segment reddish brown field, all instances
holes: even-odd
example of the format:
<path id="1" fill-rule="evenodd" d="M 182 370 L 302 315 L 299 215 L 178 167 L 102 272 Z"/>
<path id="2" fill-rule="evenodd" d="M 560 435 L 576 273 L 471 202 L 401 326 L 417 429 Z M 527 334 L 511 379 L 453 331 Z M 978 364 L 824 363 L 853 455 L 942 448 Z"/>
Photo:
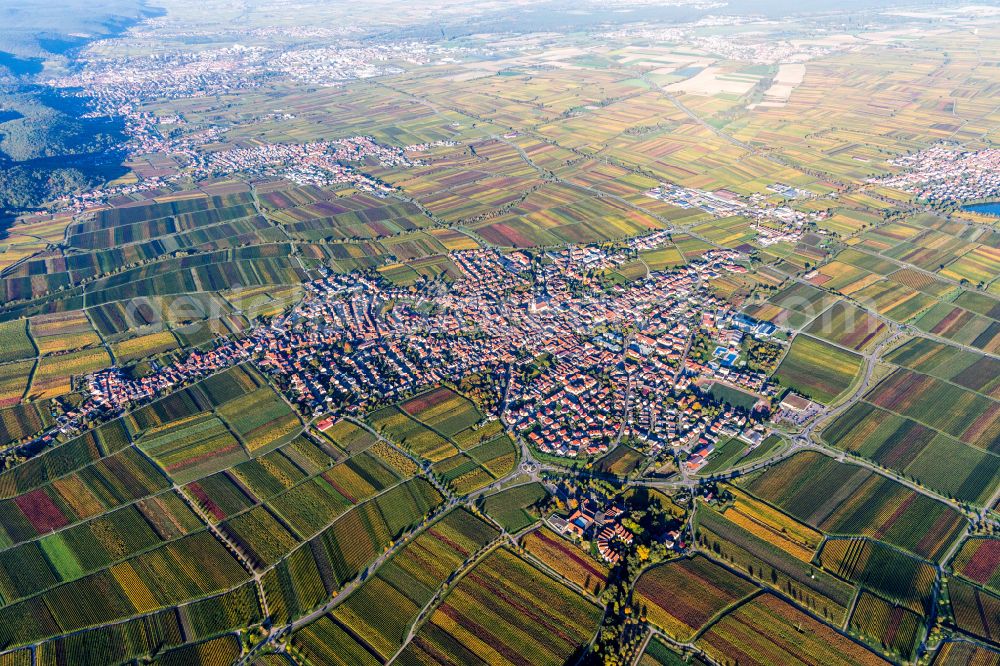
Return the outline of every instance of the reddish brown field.
<path id="1" fill-rule="evenodd" d="M 416 397 L 402 404 L 401 408 L 410 415 L 417 415 L 450 399 L 454 394 L 451 390 L 445 387 L 439 387 Z"/>
<path id="2" fill-rule="evenodd" d="M 49 532 L 67 525 L 70 521 L 42 488 L 14 498 L 15 503 L 38 533 Z"/>
<path id="3" fill-rule="evenodd" d="M 701 556 L 689 559 L 681 559 L 658 566 L 644 572 L 636 583 L 635 598 L 643 606 L 650 621 L 678 640 L 688 640 L 718 613 L 757 590 L 757 586 Z"/>

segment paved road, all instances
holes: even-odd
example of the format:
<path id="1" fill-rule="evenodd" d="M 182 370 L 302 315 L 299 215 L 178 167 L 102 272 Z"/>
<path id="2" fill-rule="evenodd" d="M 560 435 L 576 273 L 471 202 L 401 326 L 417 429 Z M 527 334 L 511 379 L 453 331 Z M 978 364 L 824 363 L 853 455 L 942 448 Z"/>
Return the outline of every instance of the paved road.
<path id="1" fill-rule="evenodd" d="M 892 334 L 863 356 L 865 367 L 864 374 L 848 398 L 831 409 L 823 410 L 795 436 L 790 447 L 776 455 L 743 468 L 729 471 L 729 476 L 741 476 L 764 468 L 799 451 L 814 450 L 845 460 L 844 453 L 823 444 L 815 435 L 821 425 L 834 419 L 860 401 L 870 388 L 875 367 L 883 351 L 898 341 L 903 333 L 898 324 L 859 303 L 870 314 L 892 327 Z M 509 474 L 477 492 L 460 499 L 456 497 L 429 472 L 429 466 L 370 428 L 366 423 L 352 419 L 354 423 L 373 433 L 378 439 L 409 458 L 424 471 L 446 500 L 436 513 L 435 518 L 461 504 L 466 506 L 525 472 L 530 480 L 539 480 L 541 471 L 563 472 L 567 469 L 551 464 L 541 464 L 534 458 L 531 448 L 514 432 L 503 417 L 508 404 L 510 385 L 508 380 L 501 407 L 501 422 L 518 443 L 521 453 L 521 464 Z M 512 146 L 526 162 L 546 180 L 558 182 L 603 198 L 609 198 L 657 219 L 669 229 L 683 230 L 715 248 L 720 246 L 682 226 L 675 227 L 673 223 L 616 195 L 566 181 L 538 166 L 520 146 L 500 136 L 492 137 Z M 684 113 L 722 139 L 749 152 L 763 157 L 783 166 L 793 166 L 758 148 L 740 141 L 708 123 L 663 89 L 653 85 Z M 293 622 L 276 629 L 257 649 L 271 642 L 275 637 L 300 627 L 332 610 L 364 581 L 356 579 L 347 585 L 324 606 Z M 958 503 L 938 495 L 865 460 L 850 458 L 850 462 L 890 478 L 922 494 L 929 495 L 958 509 L 963 508 Z M 635 484 L 668 490 L 695 487 L 702 480 L 689 478 L 682 466 L 680 480 L 664 481 L 638 479 Z M 374 572 L 410 540 L 405 540 L 377 558 L 367 568 L 368 573 Z M 930 334 L 921 333 L 926 337 L 980 354 L 986 352 Z M 921 272 L 942 281 L 959 284 L 934 273 L 888 258 L 896 265 Z M 259 583 L 260 574 L 241 553 L 240 557 Z M 626 387 L 625 413 L 627 417 L 632 387 L 631 380 Z M 974 514 L 981 520 L 991 520 L 986 508 Z M 459 572 L 464 572 L 478 560 L 472 557 Z M 431 106 L 437 113 L 437 107 L 416 95 L 411 96 Z M 987 507 L 1000 498 L 999 487 Z M 789 275 L 793 282 L 807 282 L 801 278 Z M 620 441 L 624 426 L 614 441 L 616 446 Z M 219 538 L 239 552 L 223 535 Z M 421 207 L 427 215 L 436 220 L 432 213 Z M 432 605 L 428 604 L 421 613 L 426 613 Z M 416 624 L 410 630 L 410 638 L 415 630 Z M 424 525 L 410 533 L 415 535 Z M 986 353 L 996 358 L 1000 356 Z"/>
<path id="2" fill-rule="evenodd" d="M 814 434 L 821 424 L 841 414 L 859 401 L 870 388 L 875 367 L 883 351 L 895 344 L 903 334 L 898 329 L 863 356 L 866 370 L 849 398 L 832 409 L 822 411 L 795 436 L 789 448 L 770 458 L 759 461 L 747 467 L 729 472 L 727 478 L 745 475 L 766 467 L 799 451 L 812 450 L 845 460 L 843 452 L 823 445 Z M 428 523 L 457 506 L 469 506 L 478 499 L 528 470 L 529 482 L 540 479 L 540 471 L 563 472 L 568 470 L 556 465 L 539 463 L 533 456 L 530 447 L 510 429 L 504 418 L 509 398 L 511 372 L 509 368 L 508 381 L 501 404 L 501 423 L 519 444 L 522 456 L 521 464 L 509 474 L 481 490 L 459 499 L 432 477 L 431 480 L 447 499 Z M 258 654 L 261 648 L 270 644 L 276 639 L 330 612 L 365 581 L 356 579 L 342 588 L 337 596 L 309 614 L 290 623 L 273 629 L 270 635 L 253 649 L 251 655 Z M 892 479 L 913 490 L 933 497 L 961 511 L 963 507 L 959 503 L 940 496 L 907 480 L 864 460 L 851 458 L 850 462 Z M 639 479 L 631 483 L 665 490 L 690 489 L 702 482 L 682 474 L 679 480 L 658 481 L 649 479 Z M 366 570 L 366 579 L 411 540 L 407 538 L 374 560 Z M 427 471 L 428 466 L 372 429 L 364 422 L 351 419 L 356 425 L 364 428 Z M 444 594 L 440 591 L 421 612 L 421 617 L 425 617 Z M 458 575 L 473 567 L 483 553 L 465 562 Z M 408 629 L 407 643 L 417 630 L 419 620 Z M 411 532 L 411 537 L 424 528 L 426 522 Z M 988 516 L 984 509 L 976 515 L 983 520 Z M 602 476 L 598 473 L 583 472 L 595 476 Z M 242 663 L 249 664 L 249 655 Z M 1000 488 L 994 498 L 1000 497 Z M 959 545 L 957 540 L 952 550 Z"/>
<path id="3" fill-rule="evenodd" d="M 445 498 L 445 502 L 437 508 L 431 518 L 412 529 L 390 549 L 379 556 L 365 568 L 364 573 L 343 587 L 326 603 L 306 615 L 286 624 L 272 628 L 270 634 L 253 648 L 239 663 L 244 666 L 252 661 L 252 657 L 259 653 L 261 649 L 274 643 L 278 638 L 296 630 L 332 611 L 386 562 L 397 553 L 427 526 L 446 513 L 459 506 L 470 507 L 482 496 L 496 490 L 501 486 L 523 473 L 522 465 L 527 462 L 533 467 L 532 480 L 537 480 L 539 466 L 530 455 L 530 450 L 522 443 L 522 464 L 515 467 L 513 471 L 481 489 L 463 497 L 457 497 L 430 472 L 430 466 L 379 433 L 362 420 L 347 416 L 346 420 L 364 429 L 389 446 L 412 461 L 424 472 L 423 476 L 429 480 Z M 463 571 L 474 563 L 467 562 L 461 570 Z M 501 527 L 501 534 L 506 535 L 505 530 Z M 255 573 L 255 578 L 259 578 L 259 574 Z M 391 489 L 387 488 L 383 493 Z"/>

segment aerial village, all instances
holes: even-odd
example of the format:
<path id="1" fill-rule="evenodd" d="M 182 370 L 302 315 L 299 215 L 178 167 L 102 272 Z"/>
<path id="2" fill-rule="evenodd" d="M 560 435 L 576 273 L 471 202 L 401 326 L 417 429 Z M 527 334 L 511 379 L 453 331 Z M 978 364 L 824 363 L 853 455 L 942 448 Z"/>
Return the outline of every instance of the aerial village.
<path id="1" fill-rule="evenodd" d="M 259 177 L 282 176 L 300 185 L 310 184 L 320 186 L 348 184 L 360 190 L 376 193 L 388 193 L 392 188 L 344 163 L 373 160 L 386 167 L 392 166 L 409 167 L 420 163 L 409 160 L 402 149 L 384 146 L 369 137 L 358 136 L 334 141 L 320 141 L 301 144 L 264 144 L 207 153 L 193 150 L 183 152 L 190 161 L 190 170 L 200 177 L 218 177 L 235 173 L 252 174 Z"/>
<path id="2" fill-rule="evenodd" d="M 405 168 L 421 163 L 406 156 L 451 142 L 441 141 L 398 148 L 383 145 L 366 136 L 298 143 L 272 143 L 228 141 L 226 128 L 193 129 L 182 114 L 157 115 L 144 105 L 144 101 L 224 95 L 256 88 L 276 76 L 287 75 L 304 82 L 328 85 L 402 70 L 386 63 L 426 64 L 434 58 L 452 58 L 465 49 L 443 49 L 417 41 L 400 44 L 307 48 L 289 47 L 283 50 L 241 45 L 199 51 L 95 60 L 79 70 L 51 80 L 47 83 L 72 95 L 85 95 L 92 110 L 87 116 L 119 118 L 129 139 L 121 148 L 128 159 L 136 160 L 132 167 L 141 182 L 116 183 L 78 193 L 61 202 L 60 210 L 80 212 L 122 196 L 171 184 L 181 178 L 225 177 L 236 173 L 257 178 L 282 177 L 300 185 L 345 185 L 383 196 L 393 189 L 351 165 L 364 162 Z M 296 115 L 279 110 L 264 115 L 276 121 L 294 120 Z M 296 31 L 282 37 L 307 40 L 317 35 Z M 267 36 L 254 33 L 234 36 L 255 39 Z"/>
<path id="3" fill-rule="evenodd" d="M 115 58 L 96 58 L 88 60 L 84 68 L 50 80 L 51 85 L 66 89 L 84 88 L 99 112 L 123 111 L 134 113 L 143 99 L 176 99 L 224 94 L 256 88 L 275 76 L 285 75 L 308 85 L 336 86 L 349 81 L 402 72 L 399 63 L 410 66 L 453 61 L 482 51 L 466 48 L 446 47 L 419 41 L 364 44 L 348 39 L 335 28 L 316 27 L 276 30 L 248 29 L 230 31 L 231 46 L 193 51 L 178 49 L 148 54 L 144 52 Z M 133 34 L 138 41 L 154 38 L 155 25 L 143 31 L 136 30 Z M 316 46 L 316 40 L 335 40 L 334 46 Z M 277 46 L 276 35 L 289 44 Z"/>
<path id="4" fill-rule="evenodd" d="M 450 284 L 434 280 L 413 291 L 364 274 L 329 274 L 306 284 L 307 296 L 286 315 L 257 325 L 240 338 L 224 338 L 208 351 L 194 349 L 181 359 L 137 377 L 115 367 L 87 377 L 88 400 L 59 417 L 57 428 L 35 440 L 44 444 L 61 433 L 68 435 L 229 366 L 250 361 L 273 379 L 308 417 L 360 415 L 441 382 L 456 385 L 471 375 L 487 378 L 496 396 L 494 417 L 544 455 L 591 459 L 611 449 L 625 438 L 651 455 L 678 455 L 690 472 L 702 467 L 720 436 L 738 436 L 753 447 L 766 436 L 775 386 L 737 361 L 744 336 L 769 339 L 776 327 L 741 314 L 707 288 L 705 281 L 727 272 L 744 272 L 744 256 L 732 250 L 713 251 L 677 270 L 650 273 L 647 279 L 626 285 L 601 285 L 596 269 L 624 262 L 631 247 L 617 248 L 575 247 L 531 255 L 522 251 L 503 254 L 494 250 L 457 251 L 450 255 L 464 275 Z M 715 346 L 710 362 L 697 361 L 688 354 L 695 335 Z M 751 409 L 716 400 L 711 391 L 719 385 L 750 401 Z M 642 247 L 659 242 L 655 235 L 632 241 Z"/>
<path id="5" fill-rule="evenodd" d="M 1000 149 L 992 148 L 975 151 L 965 151 L 949 144 L 939 144 L 929 148 L 891 160 L 890 164 L 902 168 L 898 174 L 869 179 L 869 182 L 900 189 L 915 195 L 922 201 L 933 204 L 943 204 L 959 202 L 973 202 L 996 197 L 1000 192 Z"/>
<path id="6" fill-rule="evenodd" d="M 135 125 L 130 144 L 133 153 L 162 152 L 170 154 L 155 168 L 137 166 L 136 171 L 144 176 L 139 182 L 114 184 L 78 193 L 60 203 L 59 212 L 84 213 L 134 193 L 164 186 L 195 173 L 199 179 L 223 178 L 235 174 L 249 174 L 259 178 L 283 178 L 298 185 L 332 186 L 345 185 L 383 198 L 395 189 L 355 167 L 365 162 L 404 168 L 422 164 L 420 160 L 409 157 L 438 146 L 454 144 L 448 141 L 416 144 L 400 148 L 383 145 L 366 136 L 357 136 L 328 141 L 318 141 L 302 144 L 268 143 L 234 147 L 221 150 L 205 150 L 204 146 L 217 142 L 224 132 L 215 128 L 173 138 L 162 138 L 151 126 L 156 123 L 140 114 L 133 119 Z"/>

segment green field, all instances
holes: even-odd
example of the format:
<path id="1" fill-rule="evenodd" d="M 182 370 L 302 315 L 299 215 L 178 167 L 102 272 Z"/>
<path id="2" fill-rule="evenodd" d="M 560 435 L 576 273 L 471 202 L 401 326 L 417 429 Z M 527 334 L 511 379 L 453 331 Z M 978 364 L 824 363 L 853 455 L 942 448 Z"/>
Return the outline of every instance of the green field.
<path id="1" fill-rule="evenodd" d="M 915 421 L 880 408 L 868 402 L 862 401 L 852 406 L 822 431 L 822 439 L 832 446 L 853 453 L 906 476 L 938 493 L 980 505 L 991 496 L 1000 480 L 995 473 L 1000 459 L 995 453 L 975 448 Z M 947 466 L 939 463 L 943 460 L 948 460 Z"/>
<path id="2" fill-rule="evenodd" d="M 790 348 L 774 374 L 775 379 L 780 383 L 820 403 L 827 404 L 833 402 L 849 388 L 861 370 L 864 360 L 858 355 L 844 350 L 812 337 L 800 334 L 794 339 Z"/>
<path id="3" fill-rule="evenodd" d="M 548 499 L 548 493 L 540 483 L 530 483 L 512 487 L 485 498 L 482 503 L 483 510 L 510 532 L 517 532 L 539 520 L 539 512 L 534 508 Z"/>

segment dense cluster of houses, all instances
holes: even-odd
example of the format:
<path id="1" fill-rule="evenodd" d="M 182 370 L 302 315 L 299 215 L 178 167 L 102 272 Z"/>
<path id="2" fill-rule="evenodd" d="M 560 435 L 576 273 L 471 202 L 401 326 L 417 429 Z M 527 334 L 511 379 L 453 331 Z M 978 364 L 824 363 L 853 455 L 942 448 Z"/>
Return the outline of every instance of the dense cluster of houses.
<path id="1" fill-rule="evenodd" d="M 929 203 L 940 203 L 970 201 L 1000 197 L 1000 148 L 991 148 L 975 151 L 963 151 L 949 145 L 939 144 L 927 149 L 891 160 L 890 164 L 901 169 L 900 173 L 879 178 L 873 178 L 868 181 L 908 192 Z"/>
<path id="2" fill-rule="evenodd" d="M 552 364 L 537 377 L 527 379 L 512 377 L 510 392 L 517 400 L 505 416 L 509 422 L 540 450 L 565 456 L 581 454 L 594 455 L 605 452 L 620 433 L 624 416 L 626 375 L 620 363 L 621 355 L 586 341 L 578 344 L 567 345 L 555 352 Z"/>
<path id="3" fill-rule="evenodd" d="M 140 106 L 139 101 L 153 99 L 175 99 L 212 96 L 255 87 L 261 83 L 268 50 L 260 47 L 235 44 L 228 47 L 187 51 L 155 52 L 134 56 L 88 58 L 85 53 L 85 66 L 62 77 L 50 80 L 50 84 L 58 87 L 83 89 L 102 113 L 132 112 Z"/>
<path id="4" fill-rule="evenodd" d="M 687 430 L 670 431 L 662 414 L 667 408 L 663 402 L 676 391 L 684 391 L 694 376 L 718 377 L 760 391 L 766 379 L 763 375 L 715 365 L 694 373 L 685 363 L 692 328 L 724 321 L 719 335 L 742 335 L 743 319 L 738 323 L 730 306 L 707 289 L 703 283 L 725 271 L 742 271 L 736 252 L 713 252 L 681 270 L 656 274 L 642 283 L 613 288 L 610 302 L 576 298 L 569 283 L 587 283 L 593 270 L 613 266 L 619 258 L 613 253 L 590 247 L 549 254 L 541 267 L 530 309 L 551 330 L 561 333 L 546 349 L 551 355 L 529 375 L 512 375 L 507 421 L 541 451 L 563 456 L 596 455 L 608 450 L 625 434 L 648 440 L 656 451 L 666 446 L 688 448 Z M 731 415 L 736 431 L 744 425 Z M 579 331 L 589 331 L 593 334 L 580 336 Z M 686 426 L 686 415 L 679 417 Z"/>
<path id="5" fill-rule="evenodd" d="M 684 399 L 666 407 L 664 397 L 693 395 L 692 382 L 719 376 L 752 390 L 764 390 L 764 380 L 736 368 L 700 367 L 686 359 L 690 330 L 711 323 L 718 334 L 746 328 L 750 320 L 738 320 L 702 283 L 726 270 L 742 270 L 737 252 L 715 251 L 677 271 L 653 273 L 645 281 L 579 293 L 579 282 L 591 274 L 589 266 L 618 262 L 626 249 L 573 248 L 534 256 L 485 250 L 455 252 L 450 256 L 464 276 L 446 287 L 438 283 L 416 291 L 361 274 L 328 274 L 305 285 L 307 296 L 286 315 L 251 329 L 240 339 L 221 339 L 210 351 L 192 350 L 184 357 L 136 379 L 113 367 L 88 378 L 89 399 L 80 410 L 78 423 L 95 413 L 120 412 L 124 407 L 151 400 L 180 386 L 237 363 L 251 361 L 267 374 L 307 413 L 358 413 L 399 399 L 427 385 L 460 381 L 471 374 L 495 378 L 499 392 L 506 383 L 505 396 L 497 400 L 507 424 L 543 451 L 565 456 L 596 455 L 613 446 L 626 431 L 666 446 L 698 452 L 697 447 L 722 432 L 739 432 L 748 425 L 745 417 L 727 408 L 704 420 Z"/>
<path id="6" fill-rule="evenodd" d="M 259 144 L 213 152 L 191 151 L 190 172 L 198 178 L 218 177 L 236 173 L 260 177 L 283 177 L 300 185 L 309 184 L 320 186 L 339 184 L 349 184 L 364 191 L 387 192 L 393 189 L 343 162 L 377 161 L 383 167 L 409 167 L 413 165 L 402 149 L 382 145 L 369 137 L 357 136 L 344 139 L 296 144 Z"/>
<path id="7" fill-rule="evenodd" d="M 338 85 L 348 81 L 397 74 L 404 71 L 399 65 L 425 65 L 433 62 L 440 63 L 454 62 L 474 52 L 468 48 L 444 46 L 418 41 L 404 41 L 387 43 L 369 42 L 287 50 L 276 57 L 273 64 L 276 69 L 296 80 L 313 85 L 326 86 Z"/>
<path id="8" fill-rule="evenodd" d="M 176 180 L 183 165 L 185 177 L 201 179 L 238 173 L 253 177 L 283 176 L 296 183 L 323 186 L 345 184 L 380 194 L 392 188 L 344 163 L 372 159 L 384 166 L 409 166 L 404 150 L 383 146 L 366 137 L 298 144 L 243 145 L 220 151 L 212 148 L 224 139 L 226 128 L 193 129 L 182 115 L 159 115 L 149 110 L 146 101 L 218 96 L 255 88 L 277 77 L 331 82 L 382 75 L 401 69 L 386 64 L 391 60 L 413 64 L 468 55 L 468 49 L 446 48 L 419 42 L 340 46 L 278 47 L 245 46 L 235 41 L 231 46 L 190 50 L 168 50 L 109 58 L 98 52 L 84 54 L 84 67 L 48 81 L 49 85 L 75 95 L 85 95 L 93 110 L 89 115 L 120 119 L 129 138 L 122 147 L 135 162 L 143 190 L 154 189 Z M 85 204 L 101 204 L 111 197 L 133 191 L 115 187 L 88 191 L 85 201 L 78 198 L 68 202 L 67 210 L 82 210 Z M 292 29 L 281 37 L 313 39 L 312 33 L 337 40 L 338 35 L 321 30 Z M 173 169 L 142 166 L 149 156 L 171 162 Z M 292 115 L 279 110 L 259 118 L 294 119 Z M 412 146 L 414 153 L 431 148 L 433 144 Z"/>

